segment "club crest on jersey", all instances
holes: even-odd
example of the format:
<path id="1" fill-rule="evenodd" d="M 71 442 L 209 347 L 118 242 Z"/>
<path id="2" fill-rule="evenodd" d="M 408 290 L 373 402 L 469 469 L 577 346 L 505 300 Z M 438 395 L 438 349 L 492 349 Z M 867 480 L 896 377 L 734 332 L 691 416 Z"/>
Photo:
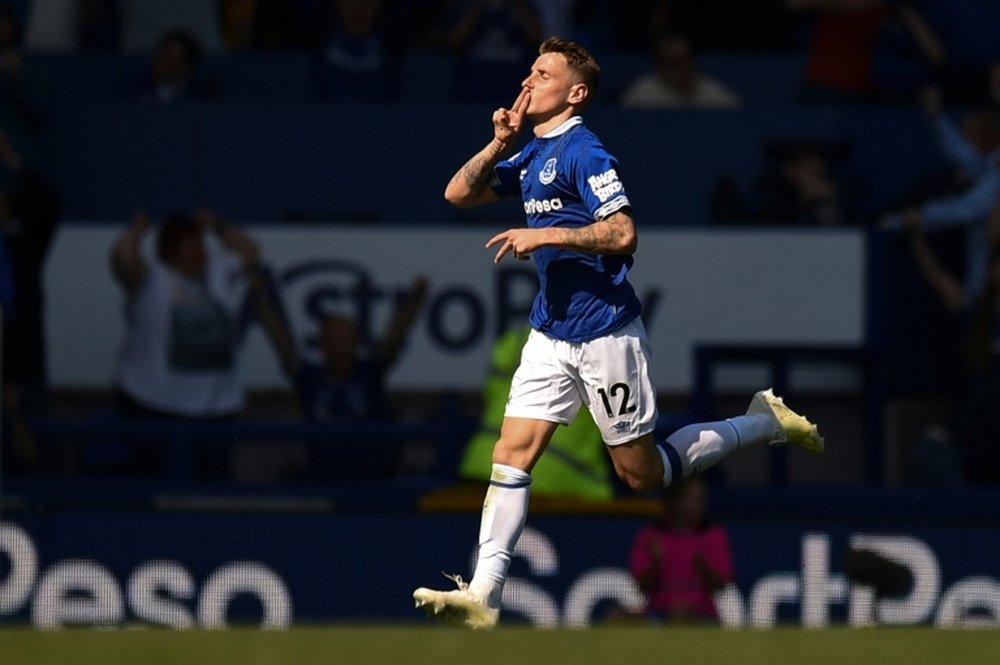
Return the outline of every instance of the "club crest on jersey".
<path id="1" fill-rule="evenodd" d="M 539 173 L 539 180 L 543 185 L 547 185 L 553 182 L 556 177 L 556 166 L 557 158 L 551 158 L 545 162 L 543 169 Z"/>

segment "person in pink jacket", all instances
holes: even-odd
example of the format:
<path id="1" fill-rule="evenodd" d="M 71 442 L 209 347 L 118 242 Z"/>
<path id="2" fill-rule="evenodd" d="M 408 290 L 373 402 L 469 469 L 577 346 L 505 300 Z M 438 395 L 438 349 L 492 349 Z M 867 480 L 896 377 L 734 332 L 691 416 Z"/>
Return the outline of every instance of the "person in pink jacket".
<path id="1" fill-rule="evenodd" d="M 659 520 L 644 527 L 638 532 L 630 553 L 630 571 L 647 597 L 647 616 L 656 620 L 675 622 L 718 622 L 719 618 L 713 595 L 733 580 L 733 565 L 728 536 L 723 526 L 706 521 L 707 489 L 703 477 L 693 476 L 667 489 L 664 498 L 664 512 Z"/>

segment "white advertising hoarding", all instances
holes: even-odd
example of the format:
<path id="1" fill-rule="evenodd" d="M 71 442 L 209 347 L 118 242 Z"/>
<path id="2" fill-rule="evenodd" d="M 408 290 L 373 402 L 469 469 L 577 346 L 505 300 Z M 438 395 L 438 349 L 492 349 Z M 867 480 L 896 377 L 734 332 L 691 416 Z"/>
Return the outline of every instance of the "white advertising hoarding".
<path id="1" fill-rule="evenodd" d="M 250 228 L 280 285 L 282 296 L 304 354 L 310 351 L 307 341 L 315 332 L 318 312 L 337 311 L 355 316 L 375 335 L 384 329 L 394 298 L 422 274 L 430 280 L 430 293 L 399 364 L 390 376 L 390 387 L 400 389 L 479 389 L 488 367 L 490 347 L 499 326 L 525 320 L 534 290 L 532 263 L 505 259 L 499 266 L 492 263 L 493 252 L 483 247 L 493 230 L 484 228 L 396 228 L 259 226 Z M 630 278 L 646 308 L 644 316 L 654 352 L 653 377 L 660 389 L 684 392 L 691 387 L 691 353 L 696 343 L 783 344 L 860 344 L 863 339 L 864 283 L 864 243 L 862 234 L 849 230 L 828 231 L 641 230 L 639 250 Z M 104 225 L 65 225 L 58 235 L 46 268 L 48 344 L 51 383 L 57 387 L 110 387 L 124 327 L 122 295 L 109 273 L 108 250 L 121 228 Z M 275 358 L 259 328 L 253 328 L 239 357 L 249 388 L 286 387 Z"/>

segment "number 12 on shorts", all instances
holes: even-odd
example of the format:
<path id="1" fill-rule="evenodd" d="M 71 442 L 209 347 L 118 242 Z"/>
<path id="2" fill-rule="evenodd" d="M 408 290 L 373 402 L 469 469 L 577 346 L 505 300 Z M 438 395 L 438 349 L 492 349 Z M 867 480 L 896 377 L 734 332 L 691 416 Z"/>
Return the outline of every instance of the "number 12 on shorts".
<path id="1" fill-rule="evenodd" d="M 608 390 L 601 388 L 597 389 L 600 395 L 608 417 L 612 418 L 616 416 L 611 400 L 616 398 L 620 392 L 621 396 L 618 406 L 617 416 L 624 416 L 637 410 L 637 404 L 629 404 L 631 393 L 629 386 L 621 381 L 610 386 Z"/>

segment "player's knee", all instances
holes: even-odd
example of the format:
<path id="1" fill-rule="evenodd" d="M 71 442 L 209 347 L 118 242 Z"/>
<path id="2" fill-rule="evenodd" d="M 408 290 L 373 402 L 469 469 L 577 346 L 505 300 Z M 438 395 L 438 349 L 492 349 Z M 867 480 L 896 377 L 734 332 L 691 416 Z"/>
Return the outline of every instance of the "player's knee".
<path id="1" fill-rule="evenodd" d="M 495 445 L 492 457 L 493 464 L 501 464 L 525 470 L 530 470 L 533 465 L 536 453 L 532 446 L 519 444 L 521 442 L 515 442 L 508 439 L 501 438 Z"/>

